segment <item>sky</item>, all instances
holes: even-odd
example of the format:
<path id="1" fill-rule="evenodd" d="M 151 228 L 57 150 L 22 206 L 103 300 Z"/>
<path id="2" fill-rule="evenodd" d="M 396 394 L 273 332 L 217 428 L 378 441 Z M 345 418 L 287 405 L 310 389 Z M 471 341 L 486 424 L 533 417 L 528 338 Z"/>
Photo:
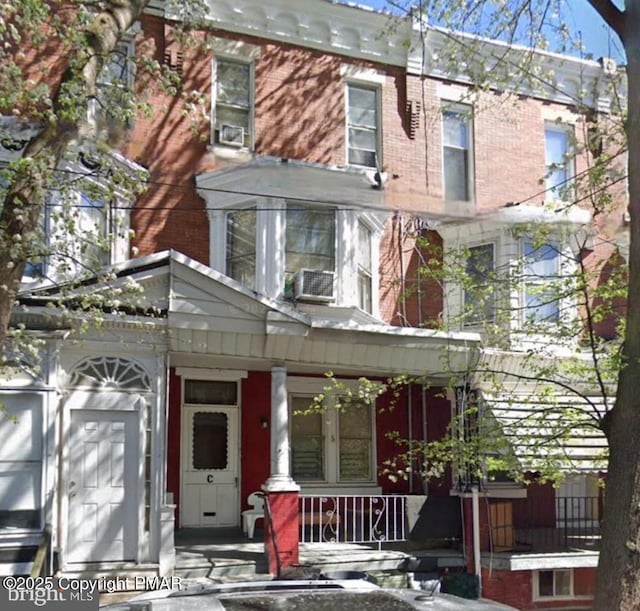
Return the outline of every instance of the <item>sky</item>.
<path id="1" fill-rule="evenodd" d="M 620 64 L 625 64 L 624 53 L 620 41 L 609 29 L 597 13 L 586 0 L 565 0 L 565 22 L 571 31 L 582 39 L 586 52 L 591 54 L 594 60 L 603 57 L 613 57 Z M 379 9 L 385 8 L 386 0 L 355 0 L 357 4 Z"/>

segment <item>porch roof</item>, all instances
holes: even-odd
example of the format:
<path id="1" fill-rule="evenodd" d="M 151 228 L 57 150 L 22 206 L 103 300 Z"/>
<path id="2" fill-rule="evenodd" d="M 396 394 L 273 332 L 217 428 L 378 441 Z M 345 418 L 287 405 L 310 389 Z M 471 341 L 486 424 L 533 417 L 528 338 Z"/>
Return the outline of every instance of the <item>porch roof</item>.
<path id="1" fill-rule="evenodd" d="M 566 473 L 575 472 L 599 473 L 607 470 L 608 443 L 598 425 L 606 410 L 602 397 L 561 394 L 537 393 L 532 389 L 531 393 L 518 393 L 495 396 L 482 394 L 483 409 L 490 428 L 492 419 L 499 430 L 493 432 L 504 436 L 522 468 L 531 471 L 547 471 L 550 467 Z"/>
<path id="2" fill-rule="evenodd" d="M 143 287 L 136 312 L 129 312 L 131 320 L 144 318 L 153 309 L 157 314 L 151 320 L 167 328 L 171 363 L 177 366 L 268 370 L 276 363 L 288 364 L 298 372 L 323 373 L 329 370 L 343 375 L 380 376 L 403 373 L 442 379 L 464 373 L 477 357 L 480 338 L 478 334 L 391 326 L 357 308 L 317 307 L 301 309 L 293 302 L 274 300 L 258 294 L 223 274 L 176 251 L 167 251 L 130 260 L 113 268 L 115 278 L 107 288 L 91 278 L 66 292 L 54 284 L 34 288 L 20 296 L 55 316 L 55 309 L 47 305 L 54 297 L 64 295 L 66 300 L 87 291 L 105 291 L 110 287 L 133 282 Z M 123 325 L 123 316 L 116 316 L 113 324 Z"/>
<path id="3" fill-rule="evenodd" d="M 302 311 L 295 304 L 269 299 L 249 290 L 227 276 L 176 252 L 168 254 L 171 262 L 168 320 L 173 361 L 184 365 L 194 365 L 193 358 L 197 356 L 206 359 L 210 366 L 229 366 L 268 370 L 274 362 L 291 363 L 300 371 L 317 372 L 331 371 L 357 375 L 386 375 L 394 373 L 424 374 L 437 377 L 448 376 L 466 369 L 477 353 L 480 337 L 474 333 L 448 333 L 425 329 L 392 327 L 355 308 L 340 308 L 328 307 Z"/>

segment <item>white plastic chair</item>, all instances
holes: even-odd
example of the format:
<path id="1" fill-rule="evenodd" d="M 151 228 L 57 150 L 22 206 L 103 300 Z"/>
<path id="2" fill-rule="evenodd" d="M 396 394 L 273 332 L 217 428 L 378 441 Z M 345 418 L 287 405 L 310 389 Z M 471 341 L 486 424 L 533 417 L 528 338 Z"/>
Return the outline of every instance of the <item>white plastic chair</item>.
<path id="1" fill-rule="evenodd" d="M 254 538 L 255 524 L 257 519 L 264 518 L 264 499 L 262 493 L 258 492 L 253 492 L 248 497 L 247 501 L 252 508 L 242 512 L 243 532 L 250 538 Z"/>

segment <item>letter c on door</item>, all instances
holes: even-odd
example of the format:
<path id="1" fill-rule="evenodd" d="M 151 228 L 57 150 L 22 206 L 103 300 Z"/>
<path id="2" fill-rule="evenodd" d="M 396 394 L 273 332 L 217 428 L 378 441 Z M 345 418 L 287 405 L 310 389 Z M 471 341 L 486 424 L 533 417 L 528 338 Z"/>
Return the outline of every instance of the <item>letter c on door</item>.
<path id="1" fill-rule="evenodd" d="M 210 475 L 207 475 L 207 483 L 213 483 L 214 479 L 214 478 L 212 474 L 208 474 Z"/>

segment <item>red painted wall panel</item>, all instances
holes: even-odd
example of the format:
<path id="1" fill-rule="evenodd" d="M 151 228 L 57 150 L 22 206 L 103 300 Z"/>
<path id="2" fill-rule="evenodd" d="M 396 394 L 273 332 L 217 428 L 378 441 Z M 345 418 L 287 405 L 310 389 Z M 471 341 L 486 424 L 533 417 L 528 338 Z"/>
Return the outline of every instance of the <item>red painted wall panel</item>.
<path id="1" fill-rule="evenodd" d="M 251 492 L 261 490 L 261 486 L 268 478 L 270 474 L 271 401 L 271 372 L 250 372 L 247 378 L 242 381 L 241 390 L 241 485 L 241 505 L 243 510 L 248 507 L 246 500 Z M 268 423 L 268 429 L 261 428 L 261 419 L 266 419 Z"/>

